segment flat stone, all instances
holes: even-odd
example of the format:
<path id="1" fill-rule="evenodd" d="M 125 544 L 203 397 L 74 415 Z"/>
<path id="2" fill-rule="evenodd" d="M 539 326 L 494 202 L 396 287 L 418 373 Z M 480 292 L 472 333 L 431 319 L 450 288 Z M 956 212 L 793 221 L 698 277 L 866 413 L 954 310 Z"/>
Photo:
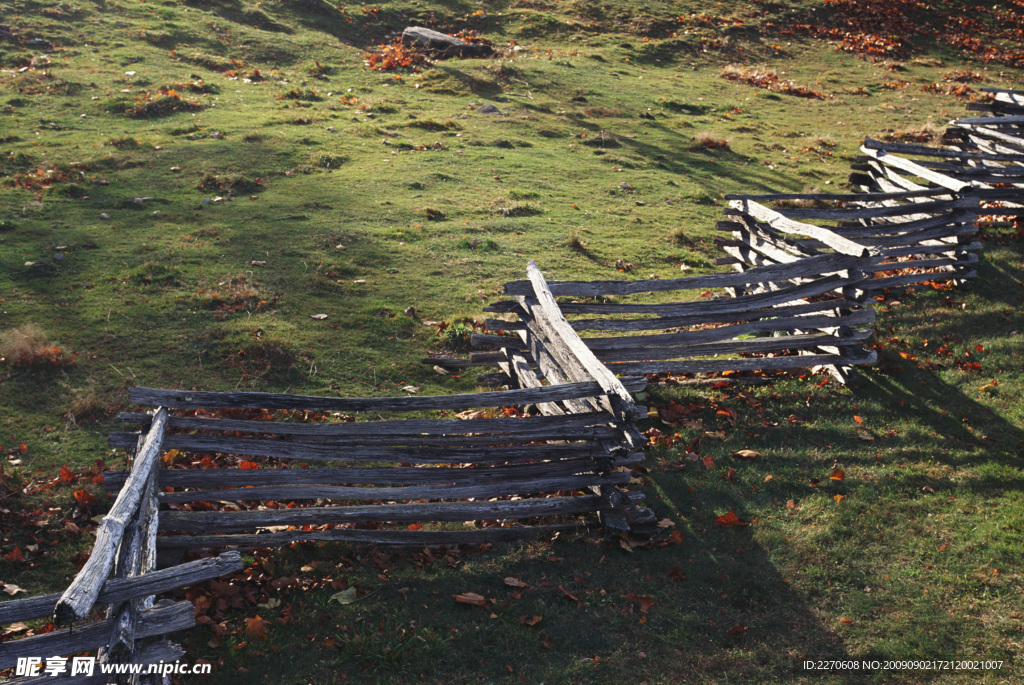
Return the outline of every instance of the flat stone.
<path id="1" fill-rule="evenodd" d="M 402 41 L 404 45 L 416 46 L 431 54 L 433 58 L 441 59 L 452 57 L 487 57 L 494 53 L 492 46 L 469 43 L 453 36 L 420 26 L 414 26 L 405 28 L 402 34 Z"/>

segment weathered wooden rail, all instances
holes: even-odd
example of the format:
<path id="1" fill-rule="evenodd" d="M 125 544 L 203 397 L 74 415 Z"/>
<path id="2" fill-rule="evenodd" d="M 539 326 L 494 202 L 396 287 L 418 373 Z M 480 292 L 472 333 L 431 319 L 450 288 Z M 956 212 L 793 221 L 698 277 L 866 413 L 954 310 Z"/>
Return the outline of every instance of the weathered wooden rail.
<path id="1" fill-rule="evenodd" d="M 163 447 L 193 454 L 213 453 L 275 459 L 278 467 L 251 469 L 160 470 L 161 491 L 156 501 L 173 509 L 160 512 L 157 545 L 165 549 L 231 546 L 237 548 L 270 547 L 300 541 L 345 541 L 418 546 L 508 540 L 584 530 L 605 519 L 622 520 L 636 498 L 620 487 L 630 481 L 627 466 L 643 459 L 625 400 L 646 381 L 628 378 L 612 402 L 601 383 L 591 380 L 506 391 L 427 397 L 358 398 L 305 397 L 256 393 L 212 393 L 134 388 L 129 395 L 133 402 L 189 411 L 219 409 L 286 409 L 307 412 L 406 412 L 478 410 L 475 415 L 501 416 L 503 407 L 532 405 L 567 408 L 560 413 L 537 417 L 407 419 L 305 423 L 170 415 Z M 233 510 L 189 510 L 194 502 L 234 502 Z M 109 471 L 105 483 L 111 491 L 125 488 L 127 473 Z M 139 432 L 112 433 L 111 446 L 124 447 L 138 439 Z M 120 417 L 151 430 L 150 414 L 125 414 Z M 313 506 L 263 507 L 261 502 L 313 502 Z M 620 526 L 606 532 L 628 532 Z"/>
<path id="2" fill-rule="evenodd" d="M 993 93 L 993 99 L 983 103 L 970 103 L 967 108 L 985 115 L 958 119 L 951 122 L 942 139 L 942 147 L 879 141 L 867 137 L 861 149 L 863 154 L 853 166 L 850 182 L 870 194 L 931 189 L 948 189 L 961 199 L 978 198 L 978 225 L 989 226 L 1016 220 L 1024 214 L 1024 92 L 993 89 L 982 89 Z"/>
<path id="3" fill-rule="evenodd" d="M 488 319 L 487 328 L 514 335 L 473 337 L 476 346 L 502 346 L 509 368 L 515 363 L 537 367 L 539 377 L 566 372 L 554 363 L 562 353 L 560 340 L 546 335 L 546 317 L 559 319 L 566 331 L 609 334 L 577 338 L 597 360 L 614 375 L 671 373 L 682 374 L 789 369 L 824 366 L 843 379 L 851 366 L 874 363 L 876 354 L 862 346 L 871 331 L 863 327 L 873 321 L 874 311 L 859 306 L 875 258 L 870 250 L 860 247 L 858 255 L 829 254 L 738 272 L 679 279 L 545 283 L 535 263 L 529 263 L 530 280 L 508 282 L 503 290 L 517 299 L 495 303 L 487 311 L 514 315 L 516 320 Z M 548 302 L 540 311 L 534 301 Z M 543 299 L 536 295 L 540 289 L 547 292 Z M 570 298 L 558 303 L 555 297 Z"/>
<path id="4" fill-rule="evenodd" d="M 846 243 L 854 241 L 856 246 L 870 250 L 878 259 L 868 268 L 873 276 L 859 287 L 869 292 L 933 281 L 953 280 L 959 283 L 975 275 L 981 243 L 976 241 L 979 200 L 976 196 L 963 196 L 941 188 L 898 192 L 842 195 L 830 194 L 729 195 L 728 221 L 719 222 L 718 229 L 732 232 L 733 239 L 719 242 L 732 257 L 718 263 L 734 263 L 740 270 L 775 263 L 797 263 L 806 258 L 839 251 L 849 254 L 854 249 Z"/>
<path id="5" fill-rule="evenodd" d="M 194 609 L 189 601 L 153 603 L 156 594 L 242 569 L 239 553 L 230 551 L 218 557 L 191 562 L 170 569 L 156 570 L 157 498 L 157 463 L 162 450 L 162 439 L 167 420 L 166 409 L 148 417 L 150 428 L 127 447 L 135 448 L 130 471 L 125 474 L 124 484 L 112 508 L 99 525 L 91 555 L 64 593 L 32 597 L 0 603 L 0 623 L 7 624 L 52 616 L 56 625 L 68 627 L 0 644 L 0 669 L 15 667 L 20 659 L 59 657 L 99 648 L 92 674 L 71 676 L 70 661 L 60 682 L 93 683 L 112 681 L 113 677 L 103 677 L 96 666 L 106 664 L 150 664 L 177 660 L 184 650 L 163 638 L 166 634 L 194 626 Z M 43 674 L 7 681 L 14 683 L 51 682 L 55 677 Z M 105 618 L 94 618 L 97 609 L 106 606 Z"/>

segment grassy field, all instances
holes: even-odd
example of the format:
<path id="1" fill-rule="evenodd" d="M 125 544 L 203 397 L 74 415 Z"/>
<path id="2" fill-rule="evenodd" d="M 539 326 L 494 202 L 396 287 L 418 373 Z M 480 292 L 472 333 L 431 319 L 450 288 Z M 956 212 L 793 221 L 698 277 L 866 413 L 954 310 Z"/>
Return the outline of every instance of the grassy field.
<path id="1" fill-rule="evenodd" d="M 98 458 L 117 468 L 126 460 L 105 444 L 132 385 L 344 395 L 396 395 L 408 384 L 428 394 L 474 391 L 476 374 L 443 378 L 419 360 L 441 346 L 437 322 L 471 321 L 534 258 L 550 279 L 649 278 L 713 272 L 715 225 L 728 192 L 841 191 L 863 136 L 928 141 L 985 86 L 1019 87 L 1024 62 L 1013 40 L 1024 20 L 1019 2 L 1003 1 L 965 13 L 958 2 L 859 3 L 885 11 L 857 14 L 851 2 L 460 2 L 333 5 L 323 1 L 5 0 L 0 38 L 0 491 L 0 579 L 31 594 L 63 589 L 91 544 L 91 519 L 110 505 L 95 480 Z M 794 376 L 744 390 L 651 385 L 652 449 L 636 484 L 675 534 L 647 547 L 585 539 L 443 551 L 398 552 L 311 544 L 249 557 L 239 578 L 190 590 L 202 625 L 182 636 L 190 660 L 209 659 L 216 672 L 195 682 L 496 682 L 559 683 L 892 682 L 1009 683 L 1021 680 L 1024 396 L 1024 260 L 1019 233 L 1007 227 L 987 232 L 973 289 L 889 294 L 877 303 L 877 364 L 844 389 L 820 376 Z M 501 55 L 387 72 L 366 67 L 367 56 L 409 24 L 480 32 Z M 1002 663 L 991 670 L 806 670 L 805 660 L 987 660 Z M 729 510 L 753 524 L 731 529 L 712 524 Z M 469 591 L 489 598 L 486 608 L 457 603 L 453 596 Z"/>

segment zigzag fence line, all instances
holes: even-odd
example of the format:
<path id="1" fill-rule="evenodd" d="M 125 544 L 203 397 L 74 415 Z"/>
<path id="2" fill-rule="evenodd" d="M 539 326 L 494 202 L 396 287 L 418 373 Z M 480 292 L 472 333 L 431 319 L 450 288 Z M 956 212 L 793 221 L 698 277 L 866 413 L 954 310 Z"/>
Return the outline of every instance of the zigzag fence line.
<path id="1" fill-rule="evenodd" d="M 324 398 L 258 393 L 215 393 L 135 388 L 130 401 L 160 409 L 120 416 L 140 430 L 111 434 L 111 445 L 135 450 L 130 471 L 106 473 L 105 487 L 119 496 L 99 527 L 92 555 L 64 593 L 0 602 L 0 625 L 53 615 L 57 624 L 86 623 L 0 644 L 0 669 L 39 654 L 70 654 L 98 648 L 98 662 L 147 664 L 179 659 L 183 651 L 163 636 L 195 625 L 191 602 L 153 602 L 156 594 L 242 569 L 238 551 L 157 570 L 158 549 L 167 559 L 193 548 L 258 548 L 321 540 L 421 545 L 507 540 L 603 527 L 606 533 L 646 533 L 654 529 L 654 515 L 626 485 L 629 467 L 642 459 L 643 438 L 633 423 L 646 414 L 631 398 L 647 383 L 642 374 L 788 369 L 821 365 L 844 381 L 851 367 L 876 361 L 864 345 L 875 312 L 863 304 L 875 290 L 945 279 L 959 284 L 976 275 L 977 223 L 1015 220 L 1024 214 L 1021 192 L 1024 176 L 1024 91 L 996 91 L 992 101 L 968 106 L 986 116 L 956 120 L 945 134 L 943 149 L 866 140 L 850 181 L 866 192 L 851 195 L 793 194 L 732 196 L 721 228 L 733 237 L 720 242 L 736 272 L 683 279 L 549 283 L 531 261 L 526 280 L 505 284 L 507 299 L 488 310 L 516 316 L 516 321 L 488 320 L 499 335 L 474 335 L 474 344 L 500 348 L 457 365 L 499 364 L 497 379 L 511 390 L 434 397 Z M 309 423 L 273 419 L 275 410 L 336 413 L 452 411 L 510 407 L 526 410 L 521 418 L 492 417 L 480 410 L 463 419 L 403 419 Z M 202 469 L 160 468 L 160 454 L 166 449 L 317 463 L 316 468 Z M 315 501 L 313 506 L 272 509 L 258 503 L 281 500 Z M 61 677 L 60 682 L 98 683 L 108 678 L 92 674 Z M 227 499 L 237 503 L 229 512 L 195 504 Z M 53 682 L 45 675 L 7 681 L 14 683 Z M 421 521 L 451 525 L 423 531 Z M 703 297 L 673 300 L 698 289 Z M 250 414 L 224 418 L 222 409 Z"/>

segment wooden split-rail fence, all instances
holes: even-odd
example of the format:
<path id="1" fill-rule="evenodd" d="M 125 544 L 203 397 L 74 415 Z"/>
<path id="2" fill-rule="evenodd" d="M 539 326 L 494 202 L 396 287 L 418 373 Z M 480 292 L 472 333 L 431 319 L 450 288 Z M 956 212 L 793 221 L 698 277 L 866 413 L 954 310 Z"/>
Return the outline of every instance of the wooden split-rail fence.
<path id="1" fill-rule="evenodd" d="M 543 315 L 559 321 L 565 330 L 589 334 L 580 339 L 594 358 L 613 374 L 629 375 L 666 373 L 685 374 L 775 370 L 823 366 L 841 376 L 852 365 L 874 363 L 877 353 L 865 349 L 862 342 L 872 334 L 866 326 L 874 320 L 874 310 L 860 306 L 864 295 L 862 286 L 870 277 L 874 255 L 862 247 L 859 254 L 827 254 L 788 263 L 765 266 L 741 272 L 675 279 L 587 282 L 544 282 L 536 263 L 529 263 L 530 280 L 506 283 L 504 292 L 516 298 L 496 303 L 487 310 L 514 316 L 514 320 L 488 319 L 486 326 L 502 335 L 474 335 L 475 346 L 501 346 L 508 366 L 513 358 L 550 377 L 553 358 L 559 358 L 559 340 L 549 338 Z"/>
<path id="2" fill-rule="evenodd" d="M 185 650 L 165 638 L 168 634 L 195 626 L 194 606 L 188 601 L 154 601 L 156 594 L 242 570 L 242 561 L 237 551 L 157 570 L 156 564 L 159 494 L 157 474 L 163 436 L 168 417 L 165 409 L 152 416 L 150 428 L 136 437 L 131 468 L 113 505 L 96 530 L 96 540 L 89 558 L 65 592 L 0 602 L 0 625 L 51 617 L 58 629 L 0 644 L 0 669 L 15 668 L 20 660 L 60 657 L 99 648 L 90 670 L 76 671 L 73 659 L 39 664 L 39 673 L 4 681 L 18 684 L 60 682 L 81 684 L 114 682 L 115 677 L 102 675 L 101 666 L 120 664 L 158 665 L 180 659 Z M 119 682 L 151 682 L 138 676 L 120 676 Z M 42 669 L 52 665 L 54 676 Z"/>
<path id="3" fill-rule="evenodd" d="M 875 353 L 864 347 L 875 312 L 863 303 L 876 290 L 940 280 L 964 281 L 976 275 L 979 224 L 1015 220 L 1024 214 L 1024 91 L 1001 90 L 988 102 L 967 106 L 982 115 L 953 121 L 940 148 L 866 140 L 850 181 L 865 192 L 854 194 L 733 195 L 720 228 L 733 236 L 720 242 L 736 272 L 680 279 L 549 283 L 531 261 L 527 280 L 505 284 L 508 299 L 487 309 L 514 318 L 487 320 L 495 334 L 474 336 L 474 345 L 498 350 L 440 363 L 499 366 L 490 380 L 509 390 L 448 396 L 349 399 L 256 393 L 223 393 L 135 388 L 130 401 L 158 410 L 121 415 L 139 430 L 111 434 L 111 445 L 134 450 L 130 470 L 107 472 L 104 486 L 118 498 L 99 526 L 92 554 L 65 592 L 0 602 L 0 625 L 52 616 L 58 629 L 0 644 L 0 670 L 29 657 L 74 654 L 98 648 L 98 664 L 155 664 L 177 660 L 184 652 L 165 636 L 194 625 L 194 609 L 188 601 L 154 600 L 160 593 L 241 570 L 240 550 L 310 541 L 342 541 L 410 545 L 476 543 L 580 532 L 600 525 L 608 535 L 653 531 L 654 515 L 627 486 L 644 442 L 634 422 L 647 414 L 631 400 L 650 374 L 792 369 L 821 366 L 843 381 L 853 366 L 875 362 Z M 160 465 L 167 449 L 191 455 L 233 455 L 261 468 L 191 469 Z M 185 549 L 230 549 L 220 555 L 158 569 L 157 559 L 176 560 Z M 96 673 L 71 676 L 66 669 L 60 682 L 101 683 L 112 679 Z M 388 420 L 353 421 L 346 414 L 393 414 Z M 16 677 L 11 683 L 51 683 L 53 676 Z M 295 412 L 325 418 L 317 422 L 295 421 Z M 239 411 L 257 411 L 260 419 L 237 416 Z M 120 677 L 142 683 L 147 676 Z"/>

